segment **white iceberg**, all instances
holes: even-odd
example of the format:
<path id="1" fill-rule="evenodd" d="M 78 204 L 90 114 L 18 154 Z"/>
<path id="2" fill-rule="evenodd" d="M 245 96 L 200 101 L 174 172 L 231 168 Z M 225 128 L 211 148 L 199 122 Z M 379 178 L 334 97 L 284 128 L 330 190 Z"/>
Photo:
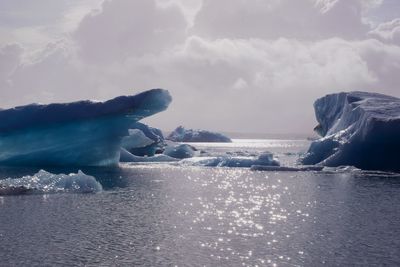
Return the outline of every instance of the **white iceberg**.
<path id="1" fill-rule="evenodd" d="M 181 159 L 190 158 L 194 156 L 196 151 L 195 148 L 189 145 L 185 144 L 179 144 L 175 145 L 170 145 L 166 147 L 163 153 L 165 155 L 167 155 L 174 158 Z"/>
<path id="2" fill-rule="evenodd" d="M 175 162 L 180 160 L 175 158 L 163 154 L 159 154 L 152 156 L 139 156 L 131 154 L 130 152 L 124 149 L 121 149 L 120 160 L 120 162 L 131 163 L 136 162 L 134 163 L 154 162 L 154 163 L 161 162 Z"/>
<path id="3" fill-rule="evenodd" d="M 137 129 L 129 129 L 129 135 L 124 137 L 122 140 L 122 147 L 127 150 L 137 148 L 143 148 L 148 146 L 154 143 L 154 141 L 146 136 L 141 130 Z"/>
<path id="4" fill-rule="evenodd" d="M 273 154 L 269 152 L 264 152 L 257 157 L 243 156 L 229 156 L 229 155 L 213 157 L 214 156 L 206 157 L 198 157 L 186 159 L 180 161 L 181 164 L 186 165 L 196 166 L 215 167 L 220 167 L 243 168 L 249 168 L 255 165 L 260 166 L 281 166 L 278 160 L 274 158 Z"/>
<path id="5" fill-rule="evenodd" d="M 104 102 L 81 101 L 72 103 L 43 105 L 35 104 L 4 110 L 0 110 L 0 165 L 69 166 L 109 166 L 118 164 L 120 156 L 121 141 L 123 137 L 128 135 L 128 131 L 134 123 L 143 118 L 165 110 L 168 106 L 172 99 L 168 91 L 161 89 L 154 89 L 132 96 L 123 96 Z"/>
<path id="6" fill-rule="evenodd" d="M 233 141 L 228 137 L 220 133 L 213 132 L 204 130 L 200 130 L 186 129 L 182 126 L 178 126 L 166 139 L 177 142 L 224 142 L 224 143 L 228 142 L 228 143 Z"/>
<path id="7" fill-rule="evenodd" d="M 0 195 L 13 195 L 33 193 L 55 193 L 62 192 L 85 193 L 93 193 L 102 191 L 102 186 L 93 176 L 85 175 L 82 171 L 78 171 L 78 173 L 64 174 L 55 174 L 42 170 L 39 171 L 39 172 L 31 176 L 25 176 L 21 178 L 14 178 L 16 179 L 9 178 L 0 180 Z"/>
<path id="8" fill-rule="evenodd" d="M 375 93 L 359 92 L 345 93 L 331 94 L 317 100 L 314 105 L 317 120 L 320 124 L 314 129 L 323 137 L 313 142 L 308 151 L 301 160 L 304 165 L 316 164 L 333 167 L 344 165 L 350 165 L 361 169 L 372 170 L 400 171 L 400 157 L 398 156 L 400 151 L 400 99 L 395 97 Z"/>
<path id="9" fill-rule="evenodd" d="M 151 127 L 139 122 L 136 122 L 130 126 L 129 132 L 129 136 L 124 137 L 122 143 L 122 147 L 130 153 L 137 156 L 154 156 L 157 152 L 160 153 L 163 151 L 165 146 L 163 134 L 161 130 L 156 128 Z"/>

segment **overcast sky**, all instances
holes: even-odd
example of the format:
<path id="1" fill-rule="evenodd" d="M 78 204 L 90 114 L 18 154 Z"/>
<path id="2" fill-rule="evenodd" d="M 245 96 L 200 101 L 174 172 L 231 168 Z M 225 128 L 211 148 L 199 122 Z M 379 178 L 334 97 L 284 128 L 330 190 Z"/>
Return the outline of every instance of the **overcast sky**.
<path id="1" fill-rule="evenodd" d="M 0 0 L 0 106 L 4 108 L 35 102 L 48 103 L 87 99 L 103 100 L 125 94 L 133 94 L 150 88 L 166 88 L 175 99 L 168 110 L 147 120 L 151 125 L 170 130 L 182 124 L 188 127 L 225 131 L 261 133 L 307 133 L 316 125 L 312 105 L 315 99 L 328 93 L 353 90 L 374 91 L 400 97 L 400 0 L 157 0 Z"/>

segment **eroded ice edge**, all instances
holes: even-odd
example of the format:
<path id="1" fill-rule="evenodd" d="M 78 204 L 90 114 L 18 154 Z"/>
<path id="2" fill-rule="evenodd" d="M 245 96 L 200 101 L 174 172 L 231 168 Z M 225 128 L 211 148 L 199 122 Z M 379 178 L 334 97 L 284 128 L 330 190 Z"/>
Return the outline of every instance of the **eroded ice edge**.
<path id="1" fill-rule="evenodd" d="M 170 103 L 172 99 L 168 91 L 161 89 L 154 89 L 132 96 L 122 96 L 103 102 L 81 101 L 71 103 L 42 105 L 33 104 L 0 111 L 0 165 L 17 166 L 118 166 L 122 138 L 129 135 L 128 130 L 142 118 L 150 116 L 166 109 Z"/>
<path id="2" fill-rule="evenodd" d="M 142 129 L 138 121 L 144 118 L 165 110 L 170 103 L 172 99 L 168 91 L 161 89 L 152 89 L 133 96 L 121 96 L 104 102 L 82 101 L 67 103 L 58 103 L 45 105 L 39 104 L 33 104 L 4 110 L 0 110 L 0 166 L 9 166 L 59 167 L 68 166 L 118 166 L 120 159 L 121 145 L 136 147 L 145 146 L 154 141 L 149 133 L 146 133 L 147 126 Z M 101 186 L 92 176 L 88 176 L 81 172 L 67 175 L 50 173 L 42 170 L 36 174 L 15 179 L 6 179 L 0 180 L 0 195 L 7 195 L 33 193 L 74 192 L 97 192 L 101 190 Z M 144 131 L 134 132 L 136 127 Z M 138 138 L 129 139 L 131 135 Z"/>
<path id="3" fill-rule="evenodd" d="M 399 155 L 400 147 L 400 99 L 395 97 L 388 96 L 380 94 L 363 92 L 351 92 L 347 93 L 330 94 L 317 100 L 314 105 L 316 117 L 319 124 L 315 129 L 322 137 L 322 138 L 313 142 L 308 151 L 301 161 L 304 164 L 334 167 L 343 165 L 354 166 L 363 170 L 400 171 L 400 159 Z"/>
<path id="4" fill-rule="evenodd" d="M 102 185 L 92 176 L 87 175 L 80 171 L 78 173 L 64 174 L 53 174 L 43 170 L 40 170 L 39 172 L 33 175 L 29 175 L 18 178 L 9 178 L 0 180 L 0 195 L 40 194 L 59 193 L 61 192 L 66 193 L 94 193 L 102 191 Z"/>

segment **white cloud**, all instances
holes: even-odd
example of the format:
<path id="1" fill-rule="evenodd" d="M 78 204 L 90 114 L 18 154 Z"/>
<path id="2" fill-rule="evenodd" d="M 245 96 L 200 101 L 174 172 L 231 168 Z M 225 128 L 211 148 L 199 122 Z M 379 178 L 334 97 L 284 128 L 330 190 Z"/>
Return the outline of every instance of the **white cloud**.
<path id="1" fill-rule="evenodd" d="M 30 61 L 22 61 L 23 50 L 17 46 L 3 48 L 0 53 L 0 77 L 3 88 L 0 92 L 1 105 L 8 106 L 39 101 L 43 102 L 64 101 L 89 98 L 105 99 L 122 94 L 132 94 L 141 90 L 158 87 L 169 89 L 175 98 L 169 110 L 147 121 L 169 130 L 180 124 L 198 128 L 208 128 L 218 130 L 261 132 L 310 132 L 314 123 L 312 103 L 318 97 L 335 91 L 362 90 L 375 91 L 399 96 L 400 49 L 395 40 L 397 24 L 383 25 L 372 31 L 364 19 L 364 12 L 380 1 L 347 0 L 325 1 L 304 0 L 298 1 L 280 0 L 268 1 L 254 0 L 210 1 L 206 0 L 192 28 L 186 12 L 196 10 L 200 6 L 197 0 L 186 6 L 179 0 L 112 0 L 104 3 L 100 12 L 91 13 L 83 19 L 76 30 L 62 40 L 48 45 Z"/>
<path id="2" fill-rule="evenodd" d="M 368 33 L 372 36 L 380 39 L 384 41 L 398 45 L 400 45 L 400 18 L 391 21 L 379 24 L 376 28 Z"/>
<path id="3" fill-rule="evenodd" d="M 80 53 L 81 57 L 93 62 L 99 62 L 120 61 L 132 55 L 141 55 L 149 53 L 158 53 L 175 45 L 184 40 L 187 23 L 183 12 L 178 6 L 173 4 L 167 5 L 158 5 L 155 1 L 143 0 L 117 0 L 117 1 L 104 2 L 101 13 L 86 16 L 82 21 L 74 35 L 78 45 L 81 49 Z"/>
<path id="4" fill-rule="evenodd" d="M 203 7 L 196 18 L 193 32 L 202 36 L 214 38 L 264 38 L 273 39 L 283 37 L 290 38 L 313 39 L 319 39 L 336 37 L 349 38 L 360 38 L 365 35 L 369 27 L 363 20 L 363 14 L 367 9 L 380 3 L 375 0 L 276 0 L 271 1 L 251 0 L 221 0 L 217 1 L 211 0 L 204 0 Z"/>

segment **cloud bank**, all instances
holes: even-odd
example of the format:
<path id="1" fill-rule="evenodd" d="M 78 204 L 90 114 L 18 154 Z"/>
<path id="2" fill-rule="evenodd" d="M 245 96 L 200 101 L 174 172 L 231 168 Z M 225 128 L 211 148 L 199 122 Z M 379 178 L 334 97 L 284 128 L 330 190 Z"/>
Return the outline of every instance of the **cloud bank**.
<path id="1" fill-rule="evenodd" d="M 189 1 L 167 0 L 110 0 L 104 2 L 99 10 L 91 11 L 77 21 L 76 25 L 60 38 L 55 38 L 37 50 L 23 43 L 0 42 L 0 106 L 7 107 L 33 102 L 68 101 L 85 98 L 104 99 L 122 94 L 132 94 L 145 89 L 160 87 L 169 89 L 174 97 L 174 102 L 169 110 L 149 120 L 153 125 L 170 130 L 181 123 L 189 127 L 240 132 L 290 133 L 310 131 L 315 123 L 312 104 L 315 99 L 325 94 L 340 91 L 359 90 L 374 91 L 399 96 L 400 66 L 399 18 L 374 25 L 368 15 L 371 11 L 384 7 L 385 1 L 369 0 L 273 0 L 269 1 L 253 0 L 195 0 Z"/>

